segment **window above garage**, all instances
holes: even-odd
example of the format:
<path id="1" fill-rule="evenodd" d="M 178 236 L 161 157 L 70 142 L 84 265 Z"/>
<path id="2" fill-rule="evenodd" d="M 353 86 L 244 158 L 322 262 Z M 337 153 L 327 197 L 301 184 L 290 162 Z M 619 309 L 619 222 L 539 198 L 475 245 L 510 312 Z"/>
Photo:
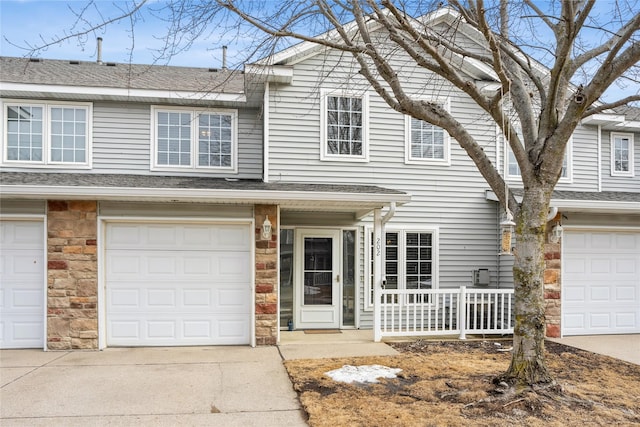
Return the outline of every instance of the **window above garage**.
<path id="1" fill-rule="evenodd" d="M 86 168 L 90 167 L 91 155 L 91 127 L 92 105 L 88 103 L 66 103 L 62 102 L 50 103 L 42 101 L 14 101 L 8 100 L 3 103 L 2 110 L 2 119 L 5 130 L 3 134 L 3 164 L 33 167 L 45 167 Z"/>
<path id="2" fill-rule="evenodd" d="M 183 108 L 152 107 L 152 154 L 151 169 L 163 171 L 180 171 L 197 169 L 201 170 L 206 169 L 237 173 L 237 110 L 198 110 Z"/>

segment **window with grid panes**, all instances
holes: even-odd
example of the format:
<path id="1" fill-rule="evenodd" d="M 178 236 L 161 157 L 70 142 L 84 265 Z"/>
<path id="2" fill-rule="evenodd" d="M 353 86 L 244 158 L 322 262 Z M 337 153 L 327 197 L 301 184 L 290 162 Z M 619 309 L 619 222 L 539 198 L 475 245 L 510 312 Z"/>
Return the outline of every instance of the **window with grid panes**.
<path id="1" fill-rule="evenodd" d="M 45 165 L 63 164 L 69 166 L 81 166 L 89 164 L 90 125 L 90 105 L 50 104 L 34 102 L 27 104 L 5 102 L 3 111 L 6 129 L 5 136 L 5 151 L 3 157 L 5 162 L 20 162 Z"/>
<path id="2" fill-rule="evenodd" d="M 434 257 L 433 232 L 394 231 L 385 233 L 385 270 L 383 274 L 386 279 L 385 289 L 431 289 L 433 285 L 433 263 Z M 371 301 L 373 301 L 373 238 L 371 238 L 372 244 L 370 248 L 370 291 Z M 408 302 L 414 302 L 414 298 L 408 298 Z"/>
<path id="3" fill-rule="evenodd" d="M 182 109 L 169 110 L 154 107 L 155 127 L 155 167 L 160 169 L 167 168 L 224 168 L 231 169 L 235 167 L 236 131 L 236 111 L 223 111 L 205 112 Z"/>
<path id="4" fill-rule="evenodd" d="M 331 156 L 362 157 L 365 155 L 364 150 L 364 114 L 363 99 L 358 97 L 336 96 L 327 95 L 326 98 L 326 155 Z"/>

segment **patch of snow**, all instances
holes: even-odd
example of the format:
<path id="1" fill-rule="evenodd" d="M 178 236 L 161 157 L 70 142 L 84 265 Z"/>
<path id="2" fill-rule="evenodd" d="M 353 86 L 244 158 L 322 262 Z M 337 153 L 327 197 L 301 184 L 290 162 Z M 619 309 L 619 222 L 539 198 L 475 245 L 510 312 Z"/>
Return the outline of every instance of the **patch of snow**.
<path id="1" fill-rule="evenodd" d="M 324 373 L 337 382 L 351 383 L 355 382 L 362 383 L 379 383 L 378 378 L 396 378 L 398 373 L 402 372 L 402 369 L 396 368 L 391 368 L 380 365 L 363 365 L 359 366 L 345 365 L 341 368 Z"/>

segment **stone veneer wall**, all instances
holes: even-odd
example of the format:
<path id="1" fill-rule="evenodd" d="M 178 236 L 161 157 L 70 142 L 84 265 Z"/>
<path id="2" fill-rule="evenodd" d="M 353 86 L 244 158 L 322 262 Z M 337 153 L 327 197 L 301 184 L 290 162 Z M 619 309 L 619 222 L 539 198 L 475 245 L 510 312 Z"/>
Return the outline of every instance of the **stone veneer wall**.
<path id="1" fill-rule="evenodd" d="M 278 258 L 278 241 L 279 233 L 277 228 L 278 218 L 278 210 L 276 205 L 256 205 L 254 213 L 255 223 L 255 311 L 256 345 L 273 345 L 277 344 L 278 322 L 278 300 L 277 296 L 278 288 L 277 278 Z M 262 225 L 267 215 L 271 223 L 273 232 L 271 240 L 262 240 Z"/>
<path id="2" fill-rule="evenodd" d="M 547 242 L 544 247 L 545 255 L 544 288 L 546 327 L 546 336 L 555 338 L 561 336 L 561 242 L 556 244 L 549 242 L 549 233 L 554 223 L 552 222 L 547 225 Z"/>
<path id="3" fill-rule="evenodd" d="M 97 248 L 96 244 L 97 226 L 97 201 L 58 201 L 48 201 L 47 220 L 47 347 L 52 350 L 83 349 L 98 349 L 97 298 Z"/>

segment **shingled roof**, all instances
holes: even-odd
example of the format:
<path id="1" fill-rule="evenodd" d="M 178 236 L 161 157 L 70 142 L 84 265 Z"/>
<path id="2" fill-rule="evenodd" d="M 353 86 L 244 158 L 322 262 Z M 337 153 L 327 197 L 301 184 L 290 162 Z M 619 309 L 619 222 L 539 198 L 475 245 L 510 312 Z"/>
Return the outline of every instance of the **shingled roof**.
<path id="1" fill-rule="evenodd" d="M 394 203 L 400 205 L 410 201 L 411 196 L 404 192 L 371 185 L 339 185 L 304 183 L 267 183 L 257 180 L 229 180 L 216 178 L 118 174 L 65 173 L 0 172 L 0 194 L 6 198 L 16 194 L 34 199 L 49 199 L 60 197 L 68 199 L 89 197 L 93 200 L 161 201 L 248 204 L 278 204 L 283 208 L 303 210 L 343 212 L 353 212 L 359 217 L 368 214 L 371 210 Z"/>
<path id="2" fill-rule="evenodd" d="M 4 83 L 13 83 L 43 85 L 51 85 L 129 89 L 187 91 L 191 92 L 244 93 L 244 76 L 241 71 L 221 69 L 116 63 L 105 63 L 57 60 L 8 57 L 0 57 L 0 81 Z"/>

